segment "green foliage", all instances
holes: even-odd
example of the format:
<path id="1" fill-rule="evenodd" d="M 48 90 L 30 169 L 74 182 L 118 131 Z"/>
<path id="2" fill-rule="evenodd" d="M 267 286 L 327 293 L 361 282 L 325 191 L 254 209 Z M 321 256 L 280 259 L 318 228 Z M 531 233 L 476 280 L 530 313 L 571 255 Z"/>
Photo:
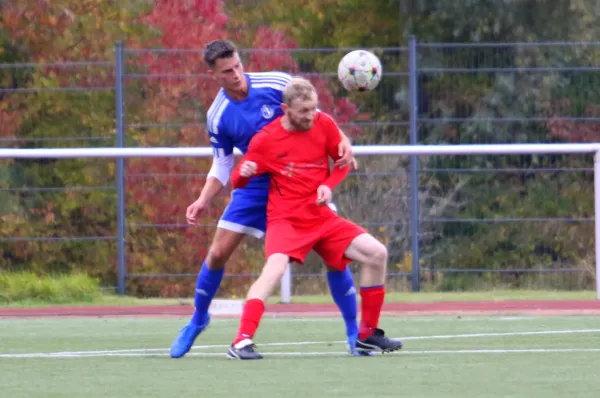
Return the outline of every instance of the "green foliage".
<path id="1" fill-rule="evenodd" d="M 365 46 L 381 47 L 403 45 L 399 23 L 400 11 L 396 2 L 388 0 L 382 0 L 367 2 L 359 0 L 297 0 L 292 8 L 288 3 L 275 0 L 264 0 L 256 3 L 246 2 L 245 6 L 237 4 L 229 8 L 234 23 L 242 24 L 251 28 L 265 23 L 265 15 L 271 27 L 285 32 L 295 39 L 301 48 L 311 48 L 318 47 L 325 48 L 350 47 L 358 45 Z"/>
<path id="2" fill-rule="evenodd" d="M 35 301 L 59 304 L 64 304 L 80 302 L 88 302 L 100 297 L 102 294 L 100 287 L 100 280 L 96 278 L 92 278 L 85 274 L 80 272 L 74 272 L 68 275 L 62 274 L 37 274 L 30 272 L 0 272 L 0 299 L 8 303 L 23 301 Z"/>
<path id="3" fill-rule="evenodd" d="M 598 31 L 598 11 L 585 0 L 567 0 L 556 3 L 549 0 L 470 0 L 458 2 L 424 1 L 416 0 L 413 7 L 406 7 L 409 20 L 410 32 L 417 35 L 421 41 L 446 42 L 524 42 L 547 41 L 592 41 L 596 39 Z"/>
<path id="4" fill-rule="evenodd" d="M 596 105 L 600 102 L 594 73 L 574 69 L 595 66 L 600 53 L 595 46 L 577 45 L 536 45 L 535 41 L 591 41 L 597 29 L 597 12 L 576 0 L 564 2 L 556 7 L 549 7 L 546 1 L 506 1 L 502 2 L 473 1 L 465 2 L 421 2 L 422 7 L 408 7 L 410 31 L 422 41 L 441 43 L 452 42 L 471 42 L 449 46 L 420 46 L 418 64 L 421 70 L 419 108 L 423 121 L 419 130 L 419 140 L 426 144 L 444 144 L 544 142 L 583 142 L 597 140 L 596 122 L 559 119 L 597 116 Z M 580 268 L 580 273 L 559 275 L 553 280 L 536 274 L 525 276 L 491 274 L 451 275 L 444 278 L 444 289 L 460 289 L 477 285 L 476 280 L 516 287 L 528 280 L 555 287 L 557 280 L 563 279 L 565 288 L 592 287 L 593 279 L 586 260 L 593 251 L 593 235 L 589 221 L 567 221 L 592 216 L 593 182 L 591 173 L 569 170 L 591 166 L 590 156 L 523 156 L 472 156 L 424 159 L 421 167 L 427 169 L 460 169 L 456 172 L 429 172 L 421 175 L 422 186 L 433 187 L 442 196 L 455 186 L 460 176 L 469 176 L 469 181 L 456 196 L 457 212 L 441 216 L 460 220 L 439 223 L 443 230 L 434 240 L 423 245 L 424 268 L 437 269 L 501 269 Z M 529 42 L 529 44 L 472 46 L 472 42 Z M 535 172 L 538 168 L 566 170 L 551 172 Z M 561 217 L 563 221 L 541 221 L 552 217 Z M 498 172 L 484 169 L 505 169 Z M 510 221 L 521 218 L 533 220 Z"/>
<path id="5" fill-rule="evenodd" d="M 115 41 L 123 39 L 126 35 L 140 31 L 136 16 L 127 5 L 95 0 L 74 1 L 62 0 L 51 2 L 18 0 L 0 7 L 0 17 L 3 23 L 0 37 L 13 57 L 23 62 L 46 64 L 41 66 L 10 69 L 3 76 L 8 86 L 23 90 L 4 94 L 0 103 L 0 137 L 19 139 L 10 145 L 26 148 L 112 146 L 115 141 L 115 114 L 114 73 L 112 65 L 53 65 L 60 62 L 83 61 L 105 61 L 113 59 Z M 111 284 L 115 282 L 116 248 L 111 238 L 116 234 L 115 160 L 74 160 L 17 160 L 4 163 L 0 173 L 0 187 L 8 189 L 2 192 L 0 235 L 9 241 L 1 243 L 0 268 L 16 271 L 49 272 L 84 272 Z M 5 123 L 11 115 L 15 123 Z M 33 241 L 27 241 L 27 237 L 38 237 Z M 61 190 L 65 185 L 76 188 Z M 145 10 L 138 5 L 136 12 Z M 88 240 L 72 240 L 83 237 Z"/>

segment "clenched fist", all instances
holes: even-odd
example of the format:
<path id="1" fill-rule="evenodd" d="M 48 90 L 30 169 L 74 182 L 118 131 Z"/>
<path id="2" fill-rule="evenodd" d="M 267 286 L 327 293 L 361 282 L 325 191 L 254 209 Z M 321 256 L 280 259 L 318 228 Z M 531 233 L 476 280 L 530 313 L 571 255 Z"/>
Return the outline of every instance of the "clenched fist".
<path id="1" fill-rule="evenodd" d="M 328 186 L 322 185 L 318 187 L 317 194 L 317 204 L 320 206 L 326 205 L 331 201 L 332 197 L 332 192 L 331 190 Z"/>
<path id="2" fill-rule="evenodd" d="M 257 165 L 255 162 L 249 161 L 244 161 L 241 166 L 240 169 L 240 175 L 245 178 L 250 177 L 256 174 L 257 170 Z"/>

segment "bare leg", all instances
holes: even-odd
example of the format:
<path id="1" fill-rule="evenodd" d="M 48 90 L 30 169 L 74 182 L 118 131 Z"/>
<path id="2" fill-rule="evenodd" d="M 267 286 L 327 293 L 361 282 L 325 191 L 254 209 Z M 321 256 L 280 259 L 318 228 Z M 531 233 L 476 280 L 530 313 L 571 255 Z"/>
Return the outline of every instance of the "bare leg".
<path id="1" fill-rule="evenodd" d="M 207 258 L 204 262 L 198 275 L 197 280 L 194 298 L 195 311 L 188 325 L 183 328 L 171 347 L 170 355 L 174 358 L 179 358 L 185 355 L 191 348 L 196 338 L 201 332 L 207 328 L 210 322 L 210 316 L 208 312 L 209 307 L 221 283 L 224 272 L 224 265 L 245 235 L 221 228 L 217 228 Z"/>
<path id="2" fill-rule="evenodd" d="M 345 255 L 349 258 L 362 263 L 360 290 L 361 298 L 361 320 L 359 328 L 359 339 L 356 346 L 359 350 L 367 351 L 378 350 L 384 352 L 390 352 L 400 349 L 403 345 L 401 341 L 388 338 L 378 326 L 385 295 L 385 283 L 388 253 L 386 247 L 371 235 L 363 234 L 356 237 L 345 251 Z"/>
<path id="3" fill-rule="evenodd" d="M 360 286 L 372 286 L 383 285 L 385 282 L 388 255 L 387 248 L 370 234 L 363 234 L 356 237 L 347 248 L 345 252 L 345 256 L 362 264 Z"/>
<path id="4" fill-rule="evenodd" d="M 206 259 L 205 262 L 209 269 L 214 271 L 223 269 L 226 263 L 229 259 L 234 251 L 243 239 L 245 234 L 221 228 L 217 228 Z"/>
<path id="5" fill-rule="evenodd" d="M 249 290 L 242 314 L 238 331 L 235 339 L 228 352 L 228 357 L 232 359 L 260 359 L 263 357 L 254 350 L 254 344 L 252 340 L 261 321 L 265 308 L 265 301 L 271 294 L 281 279 L 290 259 L 287 255 L 278 253 L 270 255 L 259 277 L 254 283 Z"/>
<path id="6" fill-rule="evenodd" d="M 263 302 L 268 299 L 281 279 L 288 265 L 290 259 L 287 255 L 276 253 L 269 257 L 259 277 L 250 288 L 247 295 L 247 300 L 256 299 L 262 300 Z"/>

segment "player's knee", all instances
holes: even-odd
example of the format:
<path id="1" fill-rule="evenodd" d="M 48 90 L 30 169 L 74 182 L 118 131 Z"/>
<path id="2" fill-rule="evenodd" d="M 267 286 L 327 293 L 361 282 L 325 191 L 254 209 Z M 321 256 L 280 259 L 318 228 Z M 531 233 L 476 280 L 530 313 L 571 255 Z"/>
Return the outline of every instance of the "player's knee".
<path id="1" fill-rule="evenodd" d="M 274 254 L 269 257 L 263 269 L 263 273 L 274 279 L 281 279 L 287 268 L 288 267 L 289 259 L 288 257 L 282 254 Z"/>
<path id="2" fill-rule="evenodd" d="M 223 248 L 218 245 L 213 244 L 210 248 L 206 261 L 208 268 L 212 270 L 219 270 L 224 268 L 225 264 L 229 258 L 230 254 Z"/>
<path id="3" fill-rule="evenodd" d="M 375 242 L 370 249 L 370 252 L 368 256 L 370 259 L 371 266 L 379 268 L 385 268 L 388 258 L 388 251 L 385 245 L 377 241 Z"/>
<path id="4" fill-rule="evenodd" d="M 277 282 L 277 281 L 281 281 L 284 275 L 286 268 L 286 266 L 281 264 L 274 264 L 267 270 L 268 276 L 271 279 Z"/>

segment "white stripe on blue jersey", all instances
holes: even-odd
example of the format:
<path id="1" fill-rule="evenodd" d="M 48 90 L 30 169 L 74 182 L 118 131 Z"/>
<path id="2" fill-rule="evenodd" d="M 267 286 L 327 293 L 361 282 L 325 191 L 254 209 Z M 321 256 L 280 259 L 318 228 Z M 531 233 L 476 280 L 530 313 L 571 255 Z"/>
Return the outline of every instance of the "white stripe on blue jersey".
<path id="1" fill-rule="evenodd" d="M 207 112 L 207 119 L 214 115 L 215 112 L 219 105 L 225 97 L 224 89 L 220 89 L 212 103 Z"/>
<path id="2" fill-rule="evenodd" d="M 210 143 L 213 148 L 214 159 L 222 159 L 232 154 L 235 147 L 245 153 L 252 138 L 261 128 L 275 117 L 281 114 L 279 106 L 282 101 L 282 93 L 292 77 L 288 73 L 278 72 L 245 73 L 250 89 L 248 93 L 247 101 L 239 102 L 230 99 L 223 88 L 219 91 L 208 110 L 206 116 L 207 131 L 210 138 Z"/>
<path id="3" fill-rule="evenodd" d="M 225 156 L 225 150 L 221 148 L 213 148 L 213 156 L 216 158 L 224 158 Z"/>
<path id="4" fill-rule="evenodd" d="M 285 73 L 277 72 L 265 72 L 261 73 L 249 73 L 252 88 L 266 88 L 268 87 L 283 91 L 284 88 L 291 79 L 291 76 Z"/>
<path id="5" fill-rule="evenodd" d="M 207 124 L 208 132 L 214 135 L 218 135 L 218 128 L 221 117 L 228 105 L 229 101 L 226 97 L 223 90 L 221 90 L 213 102 L 207 113 Z"/>
<path id="6" fill-rule="evenodd" d="M 291 78 L 291 75 L 288 74 L 283 72 L 252 72 L 247 74 L 253 79 L 255 78 L 258 79 L 262 78 L 265 79 L 279 79 L 288 80 L 288 82 Z"/>
<path id="7" fill-rule="evenodd" d="M 286 84 L 272 83 L 253 83 L 255 84 L 251 84 L 252 88 L 271 88 L 280 91 L 284 91 Z"/>
<path id="8" fill-rule="evenodd" d="M 280 77 L 251 77 L 250 79 L 252 83 L 262 82 L 276 82 L 284 84 L 286 84 L 292 79 L 287 79 Z"/>

